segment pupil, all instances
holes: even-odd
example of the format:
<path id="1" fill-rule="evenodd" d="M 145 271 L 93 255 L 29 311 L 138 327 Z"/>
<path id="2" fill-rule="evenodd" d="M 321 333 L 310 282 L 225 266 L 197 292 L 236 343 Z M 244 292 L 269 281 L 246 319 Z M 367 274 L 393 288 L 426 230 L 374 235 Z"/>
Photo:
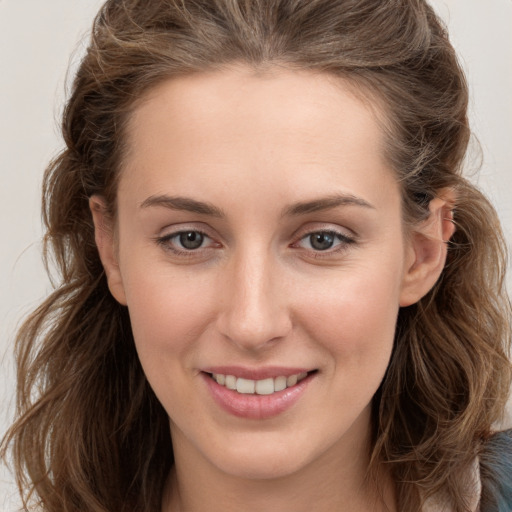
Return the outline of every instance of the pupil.
<path id="1" fill-rule="evenodd" d="M 311 245 L 314 249 L 322 251 L 331 248 L 334 242 L 334 235 L 327 233 L 318 233 L 311 235 L 310 240 Z"/>
<path id="2" fill-rule="evenodd" d="M 196 249 L 200 247 L 203 243 L 204 237 L 201 233 L 195 232 L 185 232 L 180 234 L 180 242 L 183 247 L 187 249 Z"/>

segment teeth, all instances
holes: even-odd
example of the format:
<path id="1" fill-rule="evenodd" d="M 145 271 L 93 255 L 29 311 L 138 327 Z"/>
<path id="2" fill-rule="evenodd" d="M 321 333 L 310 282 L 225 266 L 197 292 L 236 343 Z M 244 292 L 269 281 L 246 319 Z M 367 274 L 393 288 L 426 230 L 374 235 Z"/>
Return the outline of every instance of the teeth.
<path id="1" fill-rule="evenodd" d="M 238 378 L 232 375 L 212 374 L 212 378 L 219 384 L 231 390 L 235 390 L 239 393 L 244 394 L 248 394 L 269 395 L 295 385 L 307 376 L 307 371 L 302 373 L 292 375 L 287 377 L 281 376 L 259 380 L 246 379 L 240 377 Z"/>
<path id="2" fill-rule="evenodd" d="M 254 394 L 255 388 L 255 381 L 253 380 L 246 379 L 242 378 L 238 378 L 236 382 L 236 389 L 238 393 L 247 394 Z"/>
<path id="3" fill-rule="evenodd" d="M 298 379 L 298 375 L 292 375 L 287 378 L 287 387 L 289 387 L 293 386 L 297 383 Z"/>
<path id="4" fill-rule="evenodd" d="M 274 391 L 280 391 L 286 389 L 287 385 L 287 378 L 283 376 L 281 376 L 274 379 Z"/>
<path id="5" fill-rule="evenodd" d="M 225 375 L 225 385 L 228 389 L 235 390 L 236 388 L 236 377 L 235 377 L 231 375 L 227 375 L 226 377 Z"/>
<path id="6" fill-rule="evenodd" d="M 275 389 L 274 380 L 273 378 L 267 378 L 269 379 L 259 380 L 255 382 L 255 392 L 260 395 L 268 395 L 274 393 Z"/>

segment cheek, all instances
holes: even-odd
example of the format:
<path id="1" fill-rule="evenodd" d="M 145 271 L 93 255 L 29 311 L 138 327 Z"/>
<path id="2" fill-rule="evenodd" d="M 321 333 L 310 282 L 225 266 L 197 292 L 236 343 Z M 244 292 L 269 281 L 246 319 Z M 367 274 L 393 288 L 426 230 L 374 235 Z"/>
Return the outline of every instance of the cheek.
<path id="1" fill-rule="evenodd" d="M 344 366 L 354 362 L 354 367 L 366 364 L 387 365 L 392 348 L 399 306 L 399 289 L 398 282 L 399 271 L 394 272 L 393 265 L 384 272 L 367 267 L 352 271 L 342 272 L 328 283 L 311 289 L 311 293 L 303 297 L 302 309 L 303 327 L 308 331 L 309 339 L 315 339 L 337 358 L 343 361 Z"/>
<path id="2" fill-rule="evenodd" d="M 372 271 L 368 265 L 364 270 L 357 271 L 353 268 L 349 271 L 340 273 L 326 285 L 311 288 L 311 294 L 303 295 L 302 310 L 302 328 L 306 330 L 305 339 L 309 340 L 310 346 L 322 350 L 326 364 L 322 367 L 324 379 L 320 380 L 321 394 L 325 399 L 314 405 L 314 412 L 329 428 L 333 438 L 342 430 L 346 428 L 368 408 L 384 377 L 392 353 L 398 310 L 398 287 L 390 274 L 384 275 L 378 270 Z M 325 410 L 330 410 L 328 418 L 324 419 Z"/>
<path id="3" fill-rule="evenodd" d="M 163 360 L 168 364 L 172 364 L 172 359 L 178 355 L 185 356 L 193 345 L 192 341 L 198 338 L 207 327 L 211 316 L 211 302 L 206 291 L 210 288 L 205 280 L 189 278 L 185 275 L 164 270 L 147 269 L 146 271 L 126 272 L 125 289 L 135 343 L 143 366 L 148 374 L 162 365 Z"/>

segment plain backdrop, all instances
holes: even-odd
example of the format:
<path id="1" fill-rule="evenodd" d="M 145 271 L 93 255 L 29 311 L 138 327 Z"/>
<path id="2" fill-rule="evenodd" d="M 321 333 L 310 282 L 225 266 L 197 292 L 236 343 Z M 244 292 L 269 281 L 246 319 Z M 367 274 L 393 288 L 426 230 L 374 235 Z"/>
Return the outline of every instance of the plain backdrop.
<path id="1" fill-rule="evenodd" d="M 6 429 L 13 414 L 14 375 L 12 355 L 14 333 L 21 317 L 36 306 L 50 288 L 41 263 L 40 185 L 44 167 L 61 147 L 58 126 L 66 91 L 66 74 L 69 64 L 73 70 L 85 44 L 87 32 L 102 0 L 0 0 L 0 229 L 1 237 L 0 264 L 0 436 Z M 452 42 L 458 50 L 467 73 L 471 94 L 470 114 L 473 130 L 481 145 L 483 161 L 479 174 L 475 174 L 478 158 L 471 158 L 468 167 L 474 179 L 492 199 L 500 215 L 510 245 L 512 232 L 512 0 L 434 0 L 433 4 L 449 26 Z M 17 503 L 11 477 L 3 467 L 0 471 L 0 512 L 13 512 Z M 512 279 L 509 274 L 509 290 Z"/>

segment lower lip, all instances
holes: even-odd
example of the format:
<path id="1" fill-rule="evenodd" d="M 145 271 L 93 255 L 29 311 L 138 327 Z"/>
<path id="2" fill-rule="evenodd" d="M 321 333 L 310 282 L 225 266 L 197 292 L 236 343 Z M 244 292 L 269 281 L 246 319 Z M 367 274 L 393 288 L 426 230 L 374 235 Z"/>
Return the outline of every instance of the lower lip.
<path id="1" fill-rule="evenodd" d="M 301 398 L 315 374 L 310 374 L 305 378 L 293 386 L 284 390 L 269 395 L 247 394 L 242 394 L 218 384 L 209 374 L 203 373 L 202 376 L 215 402 L 225 411 L 235 416 L 243 418 L 260 420 L 275 417 L 289 409 Z"/>

